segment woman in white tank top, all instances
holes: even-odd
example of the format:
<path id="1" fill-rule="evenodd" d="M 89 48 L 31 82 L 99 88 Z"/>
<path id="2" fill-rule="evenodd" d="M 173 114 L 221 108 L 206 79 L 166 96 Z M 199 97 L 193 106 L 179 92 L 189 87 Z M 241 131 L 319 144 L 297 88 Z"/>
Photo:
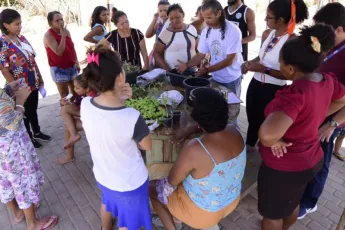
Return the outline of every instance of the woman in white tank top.
<path id="1" fill-rule="evenodd" d="M 293 30 L 295 25 L 301 23 L 308 18 L 308 10 L 303 0 L 295 0 L 293 5 L 291 0 L 275 0 L 269 4 L 265 20 L 269 29 L 264 32 L 262 36 L 262 45 L 259 52 L 259 56 L 254 59 L 243 64 L 242 69 L 243 74 L 245 74 L 249 71 L 254 72 L 254 76 L 250 83 L 247 91 L 246 104 L 246 109 L 249 123 L 246 143 L 248 152 L 253 152 L 258 139 L 258 132 L 260 127 L 264 120 L 264 109 L 274 97 L 276 92 L 286 85 L 286 80 L 280 70 L 279 57 L 280 51 L 285 42 L 293 35 Z M 295 17 L 291 17 L 292 7 L 295 7 L 296 11 Z"/>

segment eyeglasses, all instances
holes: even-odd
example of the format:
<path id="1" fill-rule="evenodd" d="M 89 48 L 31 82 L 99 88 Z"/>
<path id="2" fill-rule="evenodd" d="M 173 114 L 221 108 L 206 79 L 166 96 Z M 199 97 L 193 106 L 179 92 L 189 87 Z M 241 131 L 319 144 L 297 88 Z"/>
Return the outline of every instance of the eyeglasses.
<path id="1" fill-rule="evenodd" d="M 279 40 L 279 39 L 280 38 L 276 37 L 272 39 L 268 45 L 265 50 L 266 53 L 271 51 L 277 43 Z"/>

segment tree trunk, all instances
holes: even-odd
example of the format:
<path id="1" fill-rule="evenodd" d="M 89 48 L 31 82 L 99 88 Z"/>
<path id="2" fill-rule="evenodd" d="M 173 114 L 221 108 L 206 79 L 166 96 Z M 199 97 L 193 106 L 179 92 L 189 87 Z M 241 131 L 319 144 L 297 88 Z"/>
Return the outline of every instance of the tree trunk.
<path id="1" fill-rule="evenodd" d="M 337 227 L 337 230 L 345 230 L 345 208 L 344 211 Z"/>

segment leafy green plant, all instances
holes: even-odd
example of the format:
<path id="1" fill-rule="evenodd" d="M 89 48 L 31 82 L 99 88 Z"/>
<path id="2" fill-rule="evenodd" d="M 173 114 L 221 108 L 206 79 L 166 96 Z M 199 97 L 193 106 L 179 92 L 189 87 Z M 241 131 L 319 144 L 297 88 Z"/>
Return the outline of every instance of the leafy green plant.
<path id="1" fill-rule="evenodd" d="M 133 85 L 131 86 L 132 88 L 132 98 L 135 99 L 139 98 L 143 98 L 147 96 L 148 96 L 148 94 L 147 90 L 144 90 L 146 89 L 137 85 Z"/>
<path id="2" fill-rule="evenodd" d="M 126 74 L 140 71 L 140 67 L 139 67 L 135 65 L 130 64 L 132 63 L 124 62 L 123 67 L 124 70 Z"/>
<path id="3" fill-rule="evenodd" d="M 139 111 L 145 120 L 160 120 L 168 115 L 166 110 L 162 107 L 156 99 L 152 97 L 143 97 L 145 98 L 130 99 L 125 102 L 126 107 L 131 107 Z"/>

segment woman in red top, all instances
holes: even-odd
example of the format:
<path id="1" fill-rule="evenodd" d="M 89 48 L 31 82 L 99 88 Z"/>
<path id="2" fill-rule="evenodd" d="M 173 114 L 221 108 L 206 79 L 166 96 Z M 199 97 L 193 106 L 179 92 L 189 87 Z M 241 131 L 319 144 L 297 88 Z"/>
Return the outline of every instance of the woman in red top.
<path id="1" fill-rule="evenodd" d="M 307 184 L 318 172 L 321 168 L 323 163 L 323 152 L 319 140 L 318 130 L 328 112 L 333 113 L 345 106 L 345 87 L 331 74 L 314 73 L 321 63 L 323 55 L 333 47 L 335 39 L 334 31 L 330 26 L 318 24 L 308 28 L 302 29 L 300 36 L 287 41 L 280 52 L 280 68 L 286 79 L 293 81 L 292 85 L 288 86 L 277 92 L 275 97 L 265 109 L 265 120 L 260 129 L 259 134 L 260 142 L 259 147 L 263 160 L 258 177 L 258 210 L 263 217 L 262 230 L 288 229 L 297 219 L 299 211 L 299 203 Z"/>
<path id="2" fill-rule="evenodd" d="M 48 30 L 44 36 L 44 43 L 46 50 L 51 71 L 52 79 L 56 83 L 59 93 L 62 98 L 66 97 L 70 90 L 74 95 L 73 78 L 78 75 L 80 70 L 75 49 L 74 48 L 74 44 L 71 38 L 70 32 L 65 28 L 62 13 L 55 11 L 49 13 L 47 17 L 48 23 L 51 28 Z"/>

